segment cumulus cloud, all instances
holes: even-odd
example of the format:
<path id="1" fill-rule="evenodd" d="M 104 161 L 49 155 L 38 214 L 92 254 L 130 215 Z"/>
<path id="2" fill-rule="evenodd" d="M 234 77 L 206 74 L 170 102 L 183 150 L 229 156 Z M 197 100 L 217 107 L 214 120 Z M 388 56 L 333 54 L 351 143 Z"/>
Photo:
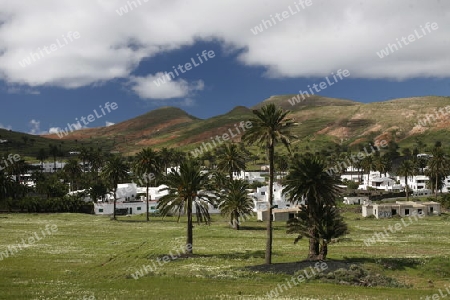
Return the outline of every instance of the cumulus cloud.
<path id="1" fill-rule="evenodd" d="M 237 62 L 250 66 L 261 66 L 265 68 L 264 76 L 282 78 L 325 76 L 340 68 L 349 69 L 353 77 L 400 79 L 418 77 L 450 77 L 450 53 L 448 49 L 450 38 L 450 2 L 437 0 L 419 1 L 403 0 L 389 1 L 333 0 L 312 0 L 312 5 L 281 21 L 276 20 L 276 15 L 295 8 L 294 0 L 263 1 L 257 0 L 232 0 L 222 1 L 200 0 L 150 0 L 135 8 L 132 3 L 138 1 L 112 0 L 41 0 L 38 5 L 30 5 L 25 1 L 0 0 L 1 7 L 0 20 L 0 78 L 8 83 L 33 87 L 44 86 L 56 86 L 71 88 L 106 82 L 118 78 L 130 79 L 130 75 L 143 59 L 152 59 L 155 55 L 193 45 L 198 41 L 219 41 L 226 50 L 238 50 Z M 186 96 L 192 83 L 180 80 L 168 83 L 167 88 L 153 89 L 149 77 L 133 78 L 135 90 L 142 98 L 165 99 Z M 376 52 L 419 29 L 427 22 L 436 22 L 440 28 L 383 59 L 378 58 Z M 24 67 L 19 64 L 32 54 L 58 42 L 65 45 Z M 261 25 L 262 20 L 269 21 L 275 20 L 267 30 L 255 35 L 251 29 Z M 75 31 L 79 33 L 80 38 L 64 44 L 64 38 Z M 129 12 L 120 16 L 116 10 L 129 5 Z M 153 70 L 152 75 L 162 70 Z"/>
<path id="2" fill-rule="evenodd" d="M 46 132 L 42 132 L 40 129 L 40 121 L 33 119 L 28 124 L 30 128 L 29 133 L 29 134 L 36 135 L 43 134 Z"/>
<path id="3" fill-rule="evenodd" d="M 143 99 L 164 99 L 181 98 L 186 97 L 197 91 L 200 91 L 204 89 L 204 82 L 201 80 L 190 83 L 183 79 L 179 79 L 175 80 L 168 78 L 165 74 L 160 72 L 153 75 L 149 75 L 145 77 L 132 77 L 130 81 L 131 89 Z M 164 78 L 164 82 L 160 80 Z"/>
<path id="4" fill-rule="evenodd" d="M 50 127 L 48 133 L 51 134 L 56 134 L 61 131 L 61 128 L 59 127 Z"/>

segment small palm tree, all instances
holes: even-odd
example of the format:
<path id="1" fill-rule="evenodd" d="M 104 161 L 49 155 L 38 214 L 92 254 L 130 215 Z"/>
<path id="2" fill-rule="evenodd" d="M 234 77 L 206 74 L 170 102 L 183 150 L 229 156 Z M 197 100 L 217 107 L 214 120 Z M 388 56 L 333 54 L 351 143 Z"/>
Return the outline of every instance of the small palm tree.
<path id="1" fill-rule="evenodd" d="M 319 252 L 316 256 L 318 260 L 325 260 L 328 253 L 328 245 L 331 239 L 339 237 L 348 233 L 348 226 L 344 221 L 337 208 L 332 206 L 325 206 L 319 207 L 315 216 L 311 214 L 308 206 L 304 206 L 302 210 L 298 213 L 297 217 L 287 221 L 287 233 L 294 233 L 298 234 L 297 238 L 293 241 L 296 243 L 304 237 L 321 241 L 321 246 Z M 310 230 L 313 225 L 316 230 Z"/>
<path id="2" fill-rule="evenodd" d="M 262 107 L 260 110 L 252 110 L 255 117 L 250 120 L 252 127 L 246 131 L 242 138 L 249 144 L 256 144 L 268 150 L 269 168 L 269 204 L 268 213 L 272 217 L 273 197 L 274 167 L 275 147 L 277 143 L 282 143 L 290 152 L 291 134 L 291 128 L 296 123 L 291 119 L 287 118 L 289 112 L 277 107 L 272 103 Z M 272 248 L 272 218 L 269 216 L 267 225 L 267 237 L 265 257 L 265 264 L 271 264 Z"/>
<path id="3" fill-rule="evenodd" d="M 233 174 L 238 171 L 245 170 L 245 162 L 246 158 L 243 152 L 239 148 L 237 144 L 233 143 L 227 143 L 217 149 L 217 153 L 216 158 L 218 162 L 217 167 L 220 170 L 229 174 L 230 180 L 233 180 Z"/>
<path id="4" fill-rule="evenodd" d="M 401 162 L 397 171 L 398 175 L 406 177 L 405 178 L 405 186 L 406 196 L 406 200 L 409 201 L 409 194 L 408 177 L 413 175 L 416 174 L 416 168 L 414 164 L 411 160 L 406 159 Z"/>
<path id="5" fill-rule="evenodd" d="M 105 180 L 109 184 L 113 191 L 114 202 L 113 211 L 113 219 L 116 220 L 116 205 L 117 197 L 116 193 L 118 184 L 128 178 L 128 166 L 125 162 L 121 156 L 116 155 L 110 157 L 106 162 L 106 164 L 102 170 L 101 175 Z"/>
<path id="6" fill-rule="evenodd" d="M 294 161 L 288 176 L 286 178 L 286 185 L 282 192 L 288 196 L 292 203 L 298 203 L 305 199 L 305 205 L 300 209 L 308 213 L 303 218 L 307 225 L 309 241 L 309 250 L 308 259 L 314 260 L 318 258 L 319 254 L 320 234 L 320 221 L 324 214 L 323 207 L 334 207 L 337 199 L 341 192 L 338 186 L 340 182 L 338 178 L 325 172 L 327 166 L 324 160 L 314 155 L 304 155 Z"/>
<path id="7" fill-rule="evenodd" d="M 150 148 L 146 148 L 141 150 L 136 156 L 134 162 L 134 169 L 136 174 L 144 181 L 146 188 L 146 220 L 149 221 L 149 189 L 151 178 L 150 174 L 155 174 L 160 171 L 159 159 L 158 154 Z"/>
<path id="8" fill-rule="evenodd" d="M 162 182 L 168 186 L 159 191 L 166 191 L 169 193 L 158 200 L 158 208 L 164 216 L 174 209 L 185 209 L 188 221 L 187 224 L 187 231 L 186 248 L 187 254 L 193 254 L 193 219 L 192 221 L 193 204 L 195 201 L 196 205 L 197 213 L 204 214 L 206 205 L 213 202 L 211 197 L 204 192 L 207 184 L 208 179 L 207 175 L 201 173 L 200 166 L 197 162 L 190 158 L 185 160 L 180 164 L 179 171 L 178 171 L 173 168 L 164 178 Z M 209 221 L 209 213 L 205 216 Z M 208 212 L 206 208 L 206 213 Z"/>
<path id="9" fill-rule="evenodd" d="M 222 215 L 230 217 L 231 221 L 230 225 L 237 230 L 239 231 L 240 219 L 245 218 L 252 214 L 253 208 L 254 206 L 253 201 L 248 195 L 247 189 L 248 185 L 245 181 L 239 180 L 233 180 L 228 182 L 225 194 L 221 198 L 221 202 L 219 206 L 221 211 Z"/>

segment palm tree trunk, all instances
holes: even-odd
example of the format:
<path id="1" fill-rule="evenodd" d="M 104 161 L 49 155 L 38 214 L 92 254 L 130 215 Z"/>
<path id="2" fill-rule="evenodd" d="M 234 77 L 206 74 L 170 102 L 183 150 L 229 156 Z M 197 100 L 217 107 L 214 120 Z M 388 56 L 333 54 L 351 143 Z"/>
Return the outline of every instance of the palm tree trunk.
<path id="1" fill-rule="evenodd" d="M 187 235 L 186 250 L 188 255 L 194 254 L 193 253 L 193 233 L 192 206 L 192 199 L 189 198 L 188 200 L 187 207 L 187 215 L 188 219 L 187 228 Z"/>
<path id="2" fill-rule="evenodd" d="M 149 220 L 149 184 L 147 179 L 146 190 L 146 219 L 148 223 Z"/>
<path id="3" fill-rule="evenodd" d="M 437 200 L 438 183 L 438 174 L 436 173 L 435 188 L 435 199 Z"/>
<path id="4" fill-rule="evenodd" d="M 268 214 L 267 233 L 266 250 L 265 255 L 265 264 L 271 264 L 272 246 L 273 233 L 272 228 L 272 217 L 273 195 L 273 191 L 274 169 L 274 145 L 272 141 L 269 147 L 269 202 Z"/>
<path id="5" fill-rule="evenodd" d="M 116 220 L 116 189 L 113 189 L 114 194 L 114 198 L 113 211 L 113 219 Z"/>
<path id="6" fill-rule="evenodd" d="M 406 196 L 406 200 L 409 201 L 409 194 L 408 190 L 407 177 L 407 173 L 405 176 L 405 186 Z"/>
<path id="7" fill-rule="evenodd" d="M 319 257 L 320 260 L 326 260 L 328 249 L 328 244 L 326 240 L 324 239 L 321 246 Z"/>

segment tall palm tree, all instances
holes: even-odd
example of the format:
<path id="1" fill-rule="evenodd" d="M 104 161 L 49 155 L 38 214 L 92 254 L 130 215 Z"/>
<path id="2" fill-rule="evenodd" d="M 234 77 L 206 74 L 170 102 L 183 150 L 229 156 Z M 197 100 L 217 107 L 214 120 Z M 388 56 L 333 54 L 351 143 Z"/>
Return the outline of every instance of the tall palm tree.
<path id="1" fill-rule="evenodd" d="M 365 186 L 369 187 L 370 171 L 374 170 L 375 168 L 375 163 L 374 158 L 372 155 L 368 155 L 361 160 L 361 165 L 364 170 L 367 174 L 367 185 Z"/>
<path id="2" fill-rule="evenodd" d="M 269 206 L 268 210 L 269 216 L 267 226 L 267 237 L 265 257 L 265 264 L 271 264 L 272 248 L 272 219 L 273 193 L 274 171 L 274 162 L 275 148 L 276 144 L 281 142 L 288 150 L 290 153 L 290 139 L 293 137 L 290 131 L 293 125 L 295 124 L 293 120 L 287 118 L 289 112 L 275 106 L 276 105 L 272 103 L 262 107 L 260 110 L 252 110 L 255 117 L 250 120 L 252 127 L 247 130 L 243 136 L 244 141 L 250 144 L 257 144 L 268 150 L 269 168 Z"/>
<path id="3" fill-rule="evenodd" d="M 79 164 L 77 159 L 73 158 L 70 158 L 65 165 L 63 169 L 64 172 L 70 180 L 72 190 L 77 190 L 77 187 L 75 183 L 77 182 L 80 177 L 82 173 L 82 170 Z"/>
<path id="4" fill-rule="evenodd" d="M 302 211 L 307 212 L 305 219 L 309 221 L 308 229 L 309 245 L 309 250 L 308 259 L 313 260 L 317 259 L 319 255 L 320 235 L 320 226 L 319 222 L 324 216 L 324 207 L 331 207 L 335 206 L 337 198 L 341 192 L 338 186 L 340 182 L 338 178 L 325 172 L 327 166 L 326 162 L 315 155 L 304 155 L 295 160 L 286 179 L 286 185 L 283 191 L 293 203 L 300 202 L 305 198 L 305 205 L 302 205 Z"/>
<path id="5" fill-rule="evenodd" d="M 90 151 L 87 161 L 90 166 L 91 173 L 92 173 L 95 179 L 95 183 L 98 184 L 99 174 L 99 170 L 102 166 L 104 162 L 104 158 L 101 149 L 98 148 L 95 150 Z"/>
<path id="6" fill-rule="evenodd" d="M 192 218 L 193 206 L 193 201 L 198 204 L 196 207 L 197 213 L 205 213 L 205 210 L 198 210 L 203 208 L 204 209 L 207 204 L 212 202 L 211 197 L 204 192 L 207 184 L 208 178 L 206 174 L 202 174 L 200 166 L 195 160 L 189 158 L 180 163 L 179 171 L 172 168 L 171 172 L 166 175 L 162 181 L 168 186 L 159 191 L 166 191 L 169 193 L 158 200 L 158 208 L 164 216 L 173 209 L 185 208 L 188 220 L 187 225 L 187 231 L 186 248 L 187 254 L 193 254 L 193 222 Z M 209 214 L 205 217 L 209 219 Z"/>
<path id="7" fill-rule="evenodd" d="M 53 157 L 54 165 L 53 172 L 56 172 L 56 160 L 59 155 L 60 155 L 60 151 L 58 147 L 55 145 L 49 144 L 49 154 Z"/>
<path id="8" fill-rule="evenodd" d="M 112 189 L 113 191 L 114 202 L 113 211 L 113 219 L 116 220 L 116 205 L 117 197 L 116 193 L 117 189 L 117 185 L 128 177 L 128 166 L 122 157 L 118 155 L 114 155 L 107 159 L 106 164 L 102 170 L 102 176 Z"/>
<path id="9" fill-rule="evenodd" d="M 397 168 L 397 172 L 399 176 L 405 176 L 405 186 L 406 196 L 406 200 L 409 201 L 409 194 L 408 177 L 413 175 L 416 174 L 416 167 L 413 162 L 412 160 L 406 159 L 400 163 L 398 170 Z"/>
<path id="10" fill-rule="evenodd" d="M 41 172 L 43 172 L 43 165 L 44 159 L 45 161 L 48 157 L 48 155 L 46 151 L 44 150 L 46 149 L 40 148 L 38 153 L 36 157 L 36 159 L 40 161 L 41 165 Z"/>
<path id="11" fill-rule="evenodd" d="M 246 158 L 243 152 L 241 152 L 237 144 L 233 143 L 226 143 L 217 149 L 216 154 L 216 158 L 218 162 L 217 167 L 219 170 L 228 173 L 230 180 L 233 180 L 233 174 L 238 171 L 245 170 L 245 160 Z"/>
<path id="12" fill-rule="evenodd" d="M 434 187 L 435 195 L 436 200 L 437 198 L 437 194 L 439 183 L 439 179 L 441 179 L 446 176 L 446 174 L 449 170 L 450 162 L 448 157 L 444 152 L 441 147 L 435 147 L 432 151 L 432 156 L 429 161 L 428 164 L 430 177 L 434 177 L 435 181 Z"/>
<path id="13" fill-rule="evenodd" d="M 231 220 L 230 224 L 237 230 L 239 230 L 240 223 L 240 219 L 245 218 L 252 214 L 253 208 L 254 206 L 252 198 L 248 196 L 248 192 L 247 191 L 248 185 L 245 181 L 241 180 L 230 180 L 227 185 L 226 191 L 223 195 L 220 200 L 221 202 L 219 206 L 222 215 L 228 216 Z"/>
<path id="14" fill-rule="evenodd" d="M 90 151 L 85 147 L 84 146 L 80 149 L 79 158 L 81 159 L 82 163 L 82 170 L 84 174 L 86 171 L 86 161 L 88 161 L 89 160 L 91 155 L 92 155 L 92 151 Z"/>
<path id="15" fill-rule="evenodd" d="M 149 185 L 150 187 L 152 177 L 149 175 L 158 173 L 160 169 L 160 163 L 158 153 L 154 151 L 150 148 L 146 148 L 138 152 L 135 158 L 133 166 L 134 172 L 138 175 L 141 180 L 140 181 L 144 181 L 146 188 L 146 220 L 149 221 Z"/>

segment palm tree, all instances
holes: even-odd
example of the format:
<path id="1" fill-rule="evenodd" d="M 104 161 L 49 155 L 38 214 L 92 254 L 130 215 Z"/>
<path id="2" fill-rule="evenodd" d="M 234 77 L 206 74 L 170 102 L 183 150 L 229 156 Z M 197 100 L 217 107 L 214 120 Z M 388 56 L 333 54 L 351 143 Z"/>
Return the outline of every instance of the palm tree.
<path id="1" fill-rule="evenodd" d="M 230 224 L 237 230 L 239 230 L 240 220 L 241 218 L 245 218 L 252 213 L 254 205 L 252 198 L 249 197 L 247 191 L 248 185 L 245 181 L 241 180 L 233 180 L 228 182 L 225 194 L 221 198 L 221 202 L 219 206 L 222 215 L 230 217 L 231 221 Z"/>
<path id="2" fill-rule="evenodd" d="M 99 174 L 99 170 L 102 166 L 104 162 L 103 154 L 102 153 L 101 149 L 98 148 L 98 149 L 90 151 L 89 156 L 88 154 L 87 162 L 89 163 L 91 172 L 95 178 L 95 183 L 98 184 Z"/>
<path id="3" fill-rule="evenodd" d="M 337 199 L 341 192 L 338 186 L 340 182 L 338 178 L 325 172 L 327 166 L 326 162 L 315 155 L 304 155 L 295 160 L 286 179 L 286 185 L 283 191 L 293 203 L 300 202 L 305 198 L 305 205 L 302 205 L 301 210 L 307 213 L 303 218 L 306 223 L 309 240 L 309 250 L 308 259 L 313 260 L 318 259 L 319 253 L 321 221 L 325 216 L 324 207 L 334 207 Z"/>
<path id="4" fill-rule="evenodd" d="M 91 155 L 92 155 L 92 151 L 90 151 L 86 148 L 84 146 L 80 149 L 79 158 L 81 159 L 82 163 L 82 170 L 84 174 L 86 171 L 86 161 L 88 161 L 89 160 Z"/>
<path id="5" fill-rule="evenodd" d="M 49 144 L 49 154 L 53 157 L 54 165 L 53 172 L 56 172 L 56 160 L 59 155 L 60 155 L 60 151 L 56 145 Z"/>
<path id="6" fill-rule="evenodd" d="M 306 237 L 312 239 L 317 238 L 321 240 L 321 245 L 317 259 L 320 260 L 325 260 L 328 253 L 328 245 L 331 239 L 339 237 L 348 233 L 348 227 L 339 212 L 338 208 L 330 206 L 322 206 L 319 210 L 319 214 L 316 216 L 310 219 L 310 215 L 307 207 L 306 210 L 301 210 L 296 218 L 289 219 L 287 223 L 287 233 L 297 233 L 298 235 L 294 242 L 296 243 L 305 236 Z M 311 235 L 311 229 L 310 231 L 311 224 L 315 224 L 317 230 L 315 235 Z"/>
<path id="7" fill-rule="evenodd" d="M 367 174 L 367 185 L 366 183 L 367 188 L 369 187 L 370 171 L 374 170 L 375 168 L 375 164 L 374 159 L 372 155 L 371 155 L 364 157 L 361 161 L 361 166 Z"/>
<path id="8" fill-rule="evenodd" d="M 218 148 L 216 152 L 216 158 L 218 161 L 217 168 L 221 171 L 228 173 L 230 180 L 233 180 L 233 174 L 238 171 L 245 170 L 245 161 L 246 157 L 240 150 L 237 144 L 233 143 L 227 143 Z"/>
<path id="9" fill-rule="evenodd" d="M 401 162 L 397 171 L 398 175 L 403 176 L 405 176 L 405 186 L 406 196 L 406 200 L 409 201 L 409 195 L 408 176 L 413 176 L 416 172 L 416 168 L 414 164 L 411 160 L 407 159 L 406 159 Z"/>
<path id="10" fill-rule="evenodd" d="M 173 158 L 173 149 L 169 149 L 165 147 L 163 147 L 158 153 L 160 160 L 161 166 L 165 167 L 164 168 L 163 171 L 165 175 L 167 173 L 167 169 Z"/>
<path id="11" fill-rule="evenodd" d="M 197 213 L 205 213 L 204 206 L 211 202 L 211 197 L 204 192 L 208 179 L 207 174 L 202 174 L 200 166 L 197 162 L 190 158 L 189 158 L 180 163 L 179 171 L 172 168 L 171 172 L 164 177 L 163 182 L 168 186 L 159 191 L 166 191 L 169 193 L 158 200 L 158 208 L 164 216 L 174 209 L 185 208 L 188 220 L 187 225 L 187 233 L 186 248 L 187 254 L 193 254 L 193 222 L 192 218 L 193 204 L 194 200 L 197 204 Z M 209 221 L 209 214 L 205 216 Z M 203 208 L 203 210 L 198 210 Z"/>
<path id="12" fill-rule="evenodd" d="M 113 219 L 116 220 L 116 205 L 117 197 L 116 193 L 117 189 L 117 185 L 128 177 L 128 167 L 127 165 L 121 156 L 112 156 L 106 160 L 106 164 L 102 170 L 102 176 L 105 180 L 105 181 L 109 183 L 110 188 L 112 187 L 114 199 L 113 215 Z"/>
<path id="13" fill-rule="evenodd" d="M 43 172 L 43 165 L 44 159 L 45 161 L 48 157 L 48 155 L 46 151 L 44 150 L 46 149 L 40 148 L 37 157 L 36 155 L 36 159 L 40 161 L 41 165 L 41 172 Z"/>
<path id="14" fill-rule="evenodd" d="M 73 158 L 72 158 L 67 161 L 67 162 L 63 169 L 64 172 L 70 180 L 72 190 L 77 190 L 75 183 L 80 177 L 82 173 L 82 171 L 77 159 Z"/>
<path id="15" fill-rule="evenodd" d="M 253 110 L 253 114 L 257 116 L 250 120 L 252 127 L 247 130 L 243 136 L 244 141 L 250 144 L 255 144 L 255 143 L 268 150 L 269 168 L 269 206 L 268 210 L 269 216 L 267 226 L 267 237 L 265 257 L 265 264 L 271 264 L 272 248 L 272 219 L 273 193 L 274 171 L 274 165 L 275 145 L 280 142 L 290 151 L 290 138 L 292 137 L 290 131 L 291 127 L 295 124 L 293 120 L 286 118 L 289 112 L 275 106 L 276 105 L 272 103 L 262 107 L 260 110 Z"/>
<path id="16" fill-rule="evenodd" d="M 141 150 L 136 156 L 134 161 L 134 165 L 133 169 L 140 179 L 143 179 L 146 187 L 146 220 L 149 221 L 149 189 L 151 178 L 150 174 L 155 174 L 160 170 L 158 153 L 157 153 L 150 148 L 146 148 Z"/>
<path id="17" fill-rule="evenodd" d="M 437 200 L 437 194 L 439 183 L 439 177 L 442 181 L 442 177 L 445 177 L 446 173 L 449 169 L 449 164 L 450 162 L 448 157 L 444 152 L 441 147 L 435 147 L 432 151 L 432 156 L 428 163 L 430 177 L 433 177 L 435 180 L 434 189 L 435 193 L 435 197 Z"/>

